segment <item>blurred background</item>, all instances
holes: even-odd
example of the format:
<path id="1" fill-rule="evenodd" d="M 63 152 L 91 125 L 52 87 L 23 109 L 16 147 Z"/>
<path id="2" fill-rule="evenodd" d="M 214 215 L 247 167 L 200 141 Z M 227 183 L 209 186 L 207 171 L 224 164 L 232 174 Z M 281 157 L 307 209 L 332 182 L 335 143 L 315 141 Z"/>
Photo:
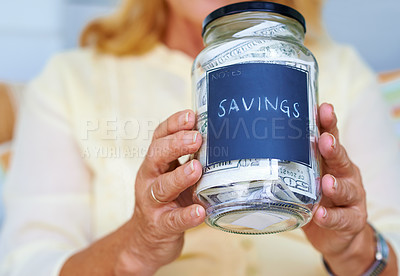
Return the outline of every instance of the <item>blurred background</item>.
<path id="1" fill-rule="evenodd" d="M 9 165 L 13 127 L 15 121 L 19 91 L 22 91 L 23 85 L 40 73 L 50 56 L 64 50 L 77 47 L 79 35 L 83 27 L 92 19 L 112 12 L 121 0 L 14 0 L 10 1 L 0 0 L 0 133 L 6 133 L 6 137 L 0 135 L 0 199 L 5 175 Z M 324 20 L 328 31 L 335 40 L 342 43 L 353 45 L 373 70 L 379 74 L 383 96 L 386 100 L 393 123 L 393 127 L 399 138 L 400 146 L 400 0 L 326 0 L 326 5 L 324 11 Z M 0 200 L 0 226 L 2 218 L 2 209 Z M 1 82 L 7 83 L 8 86 L 2 85 Z M 11 107 L 15 110 L 5 110 Z M 7 113 L 10 118 L 5 118 Z"/>
<path id="2" fill-rule="evenodd" d="M 119 0 L 37 0 L 33 1 L 21 0 L 6 1 L 0 0 L 0 81 L 15 82 L 26 82 L 39 73 L 50 56 L 55 53 L 69 48 L 76 47 L 79 34 L 84 25 L 93 18 L 109 13 L 118 4 Z M 380 72 L 400 69 L 400 0 L 382 0 L 378 2 L 371 0 L 327 0 L 324 15 L 325 22 L 328 30 L 334 39 L 340 42 L 354 45 L 366 61 L 375 71 Z"/>

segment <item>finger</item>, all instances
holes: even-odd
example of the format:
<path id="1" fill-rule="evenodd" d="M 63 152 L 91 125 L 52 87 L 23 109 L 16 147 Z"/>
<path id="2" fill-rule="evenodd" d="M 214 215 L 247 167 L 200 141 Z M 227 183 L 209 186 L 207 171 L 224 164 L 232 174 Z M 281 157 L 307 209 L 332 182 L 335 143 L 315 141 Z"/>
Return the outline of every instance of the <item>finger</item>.
<path id="1" fill-rule="evenodd" d="M 358 181 L 351 182 L 346 179 L 336 178 L 333 175 L 327 174 L 323 176 L 321 185 L 322 187 L 323 195 L 327 198 L 336 206 L 342 206 L 340 207 L 346 206 L 355 205 L 359 202 L 361 202 L 365 195 L 364 189 L 360 185 L 354 184 Z"/>
<path id="2" fill-rule="evenodd" d="M 355 207 L 353 208 L 344 208 L 340 207 L 328 208 L 320 205 L 314 215 L 313 220 L 316 224 L 322 228 L 337 231 L 343 231 L 356 232 L 360 230 L 365 225 L 367 218 L 366 211 Z"/>
<path id="3" fill-rule="evenodd" d="M 179 234 L 184 232 L 189 229 L 197 226 L 204 222 L 205 216 L 205 211 L 203 207 L 197 204 L 192 205 L 184 208 L 176 208 L 169 212 L 164 213 L 161 217 L 161 226 L 168 232 L 172 234 Z"/>
<path id="4" fill-rule="evenodd" d="M 336 114 L 335 114 L 333 105 L 326 103 L 322 103 L 324 104 L 321 104 L 318 111 L 319 115 L 320 131 L 322 133 L 327 132 L 333 134 L 338 140 L 339 136 L 339 132 L 337 126 L 337 119 Z"/>
<path id="5" fill-rule="evenodd" d="M 191 161 L 177 168 L 173 171 L 160 175 L 152 185 L 152 190 L 155 198 L 162 202 L 170 202 L 174 200 L 184 191 L 188 188 L 193 185 L 199 180 L 201 176 L 202 170 L 200 162 L 196 160 Z M 159 204 L 154 200 L 152 201 L 156 204 Z"/>
<path id="6" fill-rule="evenodd" d="M 188 109 L 187 110 L 181 111 L 174 114 L 169 117 L 169 118 L 158 125 L 153 135 L 153 140 L 170 135 L 177 132 L 181 130 L 189 130 L 193 129 L 195 122 L 195 115 L 193 111 Z"/>
<path id="7" fill-rule="evenodd" d="M 143 167 L 146 173 L 152 174 L 157 176 L 166 172 L 170 167 L 170 163 L 174 161 L 180 157 L 187 154 L 191 154 L 197 152 L 200 147 L 202 142 L 202 138 L 198 131 L 180 131 L 178 132 L 158 139 L 153 141 L 150 146 L 143 163 Z"/>
<path id="8" fill-rule="evenodd" d="M 324 159 L 324 173 L 329 173 L 338 177 L 344 177 L 351 176 L 354 172 L 354 166 L 348 156 L 344 147 L 340 145 L 336 138 L 331 134 L 326 132 L 321 135 L 318 144 L 319 150 L 321 154 Z"/>

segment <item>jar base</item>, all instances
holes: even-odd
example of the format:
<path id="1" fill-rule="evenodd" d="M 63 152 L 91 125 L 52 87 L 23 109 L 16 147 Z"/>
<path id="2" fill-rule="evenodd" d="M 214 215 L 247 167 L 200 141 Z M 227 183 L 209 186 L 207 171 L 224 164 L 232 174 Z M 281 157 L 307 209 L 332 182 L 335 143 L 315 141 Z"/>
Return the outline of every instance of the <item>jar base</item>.
<path id="1" fill-rule="evenodd" d="M 270 234 L 293 230 L 303 226 L 310 221 L 312 217 L 312 213 L 309 209 L 299 205 L 287 202 L 279 202 L 266 199 L 266 200 L 254 202 L 246 202 L 238 205 L 238 202 L 229 204 L 222 204 L 208 208 L 206 223 L 210 226 L 230 233 L 256 235 L 261 234 Z"/>

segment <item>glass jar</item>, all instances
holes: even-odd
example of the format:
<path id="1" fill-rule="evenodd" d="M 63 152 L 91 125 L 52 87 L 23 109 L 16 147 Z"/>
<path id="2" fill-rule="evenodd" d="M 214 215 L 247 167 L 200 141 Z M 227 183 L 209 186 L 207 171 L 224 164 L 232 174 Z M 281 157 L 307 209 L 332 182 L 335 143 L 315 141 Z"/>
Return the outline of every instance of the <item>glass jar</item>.
<path id="1" fill-rule="evenodd" d="M 195 199 L 206 208 L 207 216 L 206 223 L 213 227 L 230 232 L 244 234 L 258 234 L 275 233 L 295 229 L 308 223 L 312 217 L 312 208 L 320 200 L 320 179 L 319 156 L 317 145 L 319 134 L 317 123 L 317 83 L 318 65 L 312 53 L 304 46 L 305 22 L 303 16 L 292 8 L 275 3 L 254 1 L 233 4 L 217 9 L 206 18 L 203 25 L 203 39 L 206 47 L 195 59 L 192 71 L 192 81 L 194 97 L 194 108 L 197 113 L 197 127 L 203 138 L 203 144 L 196 156 L 203 166 L 203 175 L 195 188 Z"/>

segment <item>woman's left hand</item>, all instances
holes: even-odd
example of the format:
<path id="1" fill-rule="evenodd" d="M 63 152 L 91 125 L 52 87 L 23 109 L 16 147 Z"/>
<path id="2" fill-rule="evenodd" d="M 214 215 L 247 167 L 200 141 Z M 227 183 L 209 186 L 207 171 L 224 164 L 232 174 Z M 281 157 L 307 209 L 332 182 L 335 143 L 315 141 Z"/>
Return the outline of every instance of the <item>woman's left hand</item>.
<path id="1" fill-rule="evenodd" d="M 321 187 L 323 196 L 321 202 L 314 210 L 313 220 L 307 225 L 303 229 L 309 241 L 322 255 L 331 268 L 335 275 L 359 275 L 366 271 L 374 262 L 375 240 L 373 231 L 367 222 L 366 194 L 363 185 L 359 169 L 351 161 L 347 155 L 346 151 L 339 141 L 336 116 L 332 105 L 323 103 L 319 108 L 319 118 L 321 134 L 318 145 L 322 157 L 321 164 L 322 172 Z"/>

